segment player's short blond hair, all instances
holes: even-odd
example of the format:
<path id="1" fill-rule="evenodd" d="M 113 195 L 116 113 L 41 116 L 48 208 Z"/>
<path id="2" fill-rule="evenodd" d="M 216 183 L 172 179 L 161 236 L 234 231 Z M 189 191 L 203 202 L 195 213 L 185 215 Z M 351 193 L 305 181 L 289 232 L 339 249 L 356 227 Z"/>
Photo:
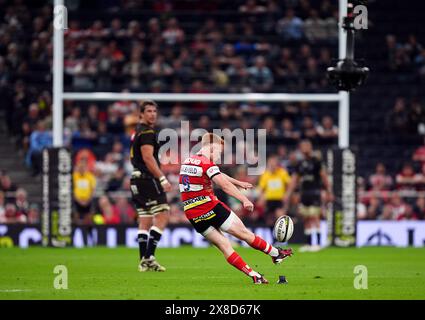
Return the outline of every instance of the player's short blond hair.
<path id="1" fill-rule="evenodd" d="M 206 146 L 212 144 L 219 144 L 224 145 L 224 139 L 217 135 L 218 134 L 211 133 L 207 133 L 202 136 L 202 146 Z"/>

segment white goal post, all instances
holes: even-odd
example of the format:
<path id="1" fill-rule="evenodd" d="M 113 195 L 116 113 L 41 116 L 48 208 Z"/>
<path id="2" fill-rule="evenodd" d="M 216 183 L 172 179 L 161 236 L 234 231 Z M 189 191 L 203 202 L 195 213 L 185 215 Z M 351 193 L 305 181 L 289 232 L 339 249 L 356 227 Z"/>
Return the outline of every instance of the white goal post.
<path id="1" fill-rule="evenodd" d="M 339 93 L 319 94 L 266 93 L 224 94 L 181 94 L 163 93 L 159 94 L 147 93 L 129 93 L 95 92 L 88 93 L 76 92 L 64 92 L 63 80 L 64 64 L 64 32 L 63 28 L 54 28 L 53 87 L 53 146 L 58 147 L 63 145 L 63 100 L 98 101 L 139 100 L 144 100 L 148 99 L 158 101 L 184 101 L 188 102 L 199 101 L 207 102 L 238 101 L 284 102 L 293 102 L 297 101 L 314 102 L 338 102 L 339 107 L 338 118 L 339 135 L 338 144 L 340 148 L 344 148 L 349 147 L 349 93 L 341 90 Z M 339 59 L 346 58 L 346 33 L 341 26 L 342 19 L 347 13 L 347 0 L 339 0 L 339 19 L 340 23 L 339 32 Z M 65 0 L 55 0 L 54 7 L 63 6 Z"/>

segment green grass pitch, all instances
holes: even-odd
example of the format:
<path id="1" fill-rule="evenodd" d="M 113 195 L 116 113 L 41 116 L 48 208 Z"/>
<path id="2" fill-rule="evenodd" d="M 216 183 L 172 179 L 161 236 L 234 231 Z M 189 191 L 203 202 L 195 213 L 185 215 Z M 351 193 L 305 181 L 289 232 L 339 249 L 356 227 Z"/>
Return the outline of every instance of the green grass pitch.
<path id="1" fill-rule="evenodd" d="M 215 248 L 197 249 L 190 247 L 184 247 L 173 249 L 158 249 L 157 254 L 158 259 L 168 270 L 164 273 L 151 272 L 141 273 L 137 271 L 137 249 L 120 248 L 52 249 L 41 248 L 19 249 L 0 249 L 0 299 L 177 299 L 251 299 L 255 300 L 268 299 L 425 299 L 425 249 L 373 248 L 349 249 L 329 248 L 317 253 L 298 253 L 295 247 L 295 255 L 277 266 L 273 265 L 270 258 L 259 252 L 248 248 L 236 248 L 248 264 L 266 276 L 271 283 L 267 285 L 253 285 L 250 279 L 229 265 Z M 53 289 L 54 275 L 53 270 L 56 265 L 65 265 L 68 270 L 68 290 Z M 353 271 L 356 265 L 365 265 L 368 271 L 368 290 L 356 290 L 353 285 L 355 275 Z M 289 284 L 276 284 L 279 275 L 286 275 Z"/>

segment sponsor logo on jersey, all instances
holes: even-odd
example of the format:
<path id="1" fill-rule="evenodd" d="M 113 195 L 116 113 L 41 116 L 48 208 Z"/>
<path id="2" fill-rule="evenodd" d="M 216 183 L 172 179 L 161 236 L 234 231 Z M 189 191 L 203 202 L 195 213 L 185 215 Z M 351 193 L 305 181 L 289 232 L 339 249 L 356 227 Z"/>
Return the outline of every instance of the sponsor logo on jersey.
<path id="1" fill-rule="evenodd" d="M 180 170 L 180 174 L 182 175 L 186 175 L 191 176 L 201 177 L 203 173 L 203 171 L 202 167 L 199 167 L 191 165 L 182 165 Z"/>
<path id="2" fill-rule="evenodd" d="M 204 189 L 203 185 L 199 184 L 194 184 L 182 183 L 184 184 L 179 184 L 180 193 L 181 192 L 195 192 L 204 190 Z M 184 180 L 183 181 L 184 183 Z"/>
<path id="3" fill-rule="evenodd" d="M 203 204 L 211 201 L 211 198 L 208 196 L 200 196 L 184 201 L 183 200 L 184 210 L 185 211 L 186 211 L 193 208 Z"/>

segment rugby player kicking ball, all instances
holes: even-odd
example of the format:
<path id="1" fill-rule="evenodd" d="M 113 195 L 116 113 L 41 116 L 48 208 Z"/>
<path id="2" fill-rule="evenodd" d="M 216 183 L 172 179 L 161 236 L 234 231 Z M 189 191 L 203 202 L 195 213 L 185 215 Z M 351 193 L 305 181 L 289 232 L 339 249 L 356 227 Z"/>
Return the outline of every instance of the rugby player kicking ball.
<path id="1" fill-rule="evenodd" d="M 185 160 L 180 170 L 179 186 L 183 203 L 185 214 L 197 232 L 203 235 L 209 242 L 213 244 L 222 252 L 228 263 L 252 278 L 255 284 L 267 284 L 268 282 L 261 274 L 253 270 L 234 250 L 229 240 L 224 236 L 223 231 L 245 242 L 253 248 L 271 256 L 273 263 L 278 264 L 292 254 L 292 249 L 282 249 L 273 246 L 246 228 L 244 224 L 235 213 L 215 196 L 212 187 L 212 181 L 229 195 L 239 200 L 248 211 L 253 211 L 254 205 L 239 191 L 237 186 L 245 189 L 252 188 L 251 184 L 236 180 L 221 172 L 215 162 L 219 160 L 224 149 L 224 140 L 216 134 L 208 133 L 202 137 L 202 146 L 199 152 Z"/>

